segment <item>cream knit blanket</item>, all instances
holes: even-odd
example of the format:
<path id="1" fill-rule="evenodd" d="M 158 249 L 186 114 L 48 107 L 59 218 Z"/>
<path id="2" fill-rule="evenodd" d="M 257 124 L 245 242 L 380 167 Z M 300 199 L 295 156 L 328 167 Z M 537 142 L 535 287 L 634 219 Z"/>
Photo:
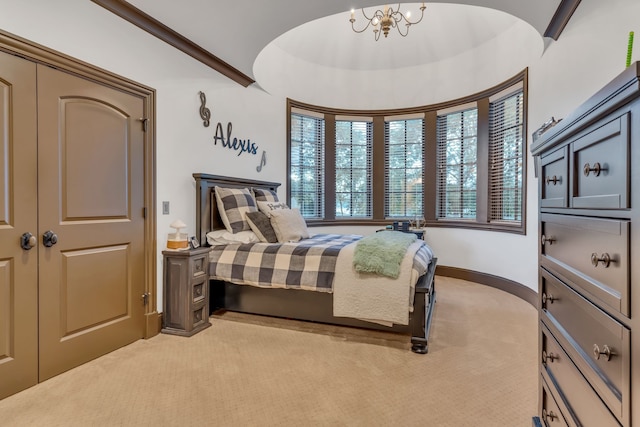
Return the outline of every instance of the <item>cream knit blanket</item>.
<path id="1" fill-rule="evenodd" d="M 356 243 L 349 244 L 341 250 L 336 263 L 336 273 L 334 277 L 333 292 L 333 315 L 339 317 L 349 317 L 389 326 L 393 324 L 407 325 L 409 321 L 409 312 L 413 305 L 414 289 L 417 278 L 417 274 L 412 267 L 415 254 L 424 243 L 420 240 L 414 242 L 408 247 L 400 265 L 399 276 L 395 279 L 370 273 L 358 273 L 353 265 L 353 259 Z"/>

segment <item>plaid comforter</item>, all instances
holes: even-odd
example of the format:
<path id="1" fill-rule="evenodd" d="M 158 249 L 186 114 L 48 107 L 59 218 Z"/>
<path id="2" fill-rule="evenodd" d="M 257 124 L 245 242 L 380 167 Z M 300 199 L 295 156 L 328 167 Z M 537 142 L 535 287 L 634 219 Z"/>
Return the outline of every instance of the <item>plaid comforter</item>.
<path id="1" fill-rule="evenodd" d="M 362 235 L 320 234 L 296 243 L 261 243 L 218 245 L 211 247 L 209 273 L 211 279 L 220 280 L 241 284 L 272 288 L 289 288 L 328 292 L 332 291 L 336 260 L 342 248 L 361 239 Z M 414 258 L 413 267 L 418 277 L 424 274 L 432 256 L 429 247 L 424 245 Z"/>
<path id="2" fill-rule="evenodd" d="M 209 273 L 211 279 L 223 280 L 235 283 L 252 285 L 261 287 L 284 288 L 293 288 L 328 292 L 332 291 L 332 286 L 337 256 L 343 247 L 360 239 L 361 235 L 320 234 L 296 243 L 260 243 L 223 245 L 213 246 L 210 255 L 210 264 Z"/>

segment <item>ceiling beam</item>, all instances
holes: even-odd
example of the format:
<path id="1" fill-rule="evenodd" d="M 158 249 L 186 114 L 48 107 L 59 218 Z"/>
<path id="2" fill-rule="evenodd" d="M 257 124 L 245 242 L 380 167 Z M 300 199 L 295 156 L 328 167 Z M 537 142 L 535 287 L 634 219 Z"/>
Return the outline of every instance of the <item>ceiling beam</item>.
<path id="1" fill-rule="evenodd" d="M 149 33 L 206 65 L 243 86 L 246 87 L 256 82 L 253 79 L 183 36 L 127 2 L 123 0 L 91 0 L 91 1 Z"/>
<path id="2" fill-rule="evenodd" d="M 555 40 L 557 40 L 580 3 L 581 0 L 562 0 L 550 22 L 544 34 L 545 37 L 549 37 Z"/>

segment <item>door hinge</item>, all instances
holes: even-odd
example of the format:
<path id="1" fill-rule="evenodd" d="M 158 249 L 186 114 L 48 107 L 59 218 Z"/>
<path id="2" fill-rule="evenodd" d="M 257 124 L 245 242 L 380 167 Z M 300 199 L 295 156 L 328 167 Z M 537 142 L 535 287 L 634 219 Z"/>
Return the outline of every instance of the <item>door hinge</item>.
<path id="1" fill-rule="evenodd" d="M 139 118 L 138 120 L 142 122 L 143 127 L 143 131 L 146 132 L 147 132 L 148 126 L 148 118 Z"/>
<path id="2" fill-rule="evenodd" d="M 144 293 L 141 297 L 145 306 L 148 305 L 149 301 L 150 293 Z"/>
<path id="3" fill-rule="evenodd" d="M 142 209 L 142 217 L 146 219 L 147 215 L 147 209 L 148 208 L 144 207 Z"/>

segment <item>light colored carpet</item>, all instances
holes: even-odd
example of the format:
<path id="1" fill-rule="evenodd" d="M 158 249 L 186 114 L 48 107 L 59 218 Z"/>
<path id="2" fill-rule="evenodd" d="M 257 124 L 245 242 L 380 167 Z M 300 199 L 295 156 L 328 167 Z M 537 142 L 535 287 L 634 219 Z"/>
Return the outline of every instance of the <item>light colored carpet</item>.
<path id="1" fill-rule="evenodd" d="M 537 318 L 535 309 L 516 297 L 489 287 L 454 279 L 436 277 L 437 302 L 428 355 L 410 353 L 407 337 L 390 334 L 229 313 L 213 317 L 211 327 L 190 338 L 161 334 L 151 339 L 139 341 L 0 401 L 0 425 L 7 426 L 435 426 L 482 426 L 529 427 L 537 408 Z"/>

